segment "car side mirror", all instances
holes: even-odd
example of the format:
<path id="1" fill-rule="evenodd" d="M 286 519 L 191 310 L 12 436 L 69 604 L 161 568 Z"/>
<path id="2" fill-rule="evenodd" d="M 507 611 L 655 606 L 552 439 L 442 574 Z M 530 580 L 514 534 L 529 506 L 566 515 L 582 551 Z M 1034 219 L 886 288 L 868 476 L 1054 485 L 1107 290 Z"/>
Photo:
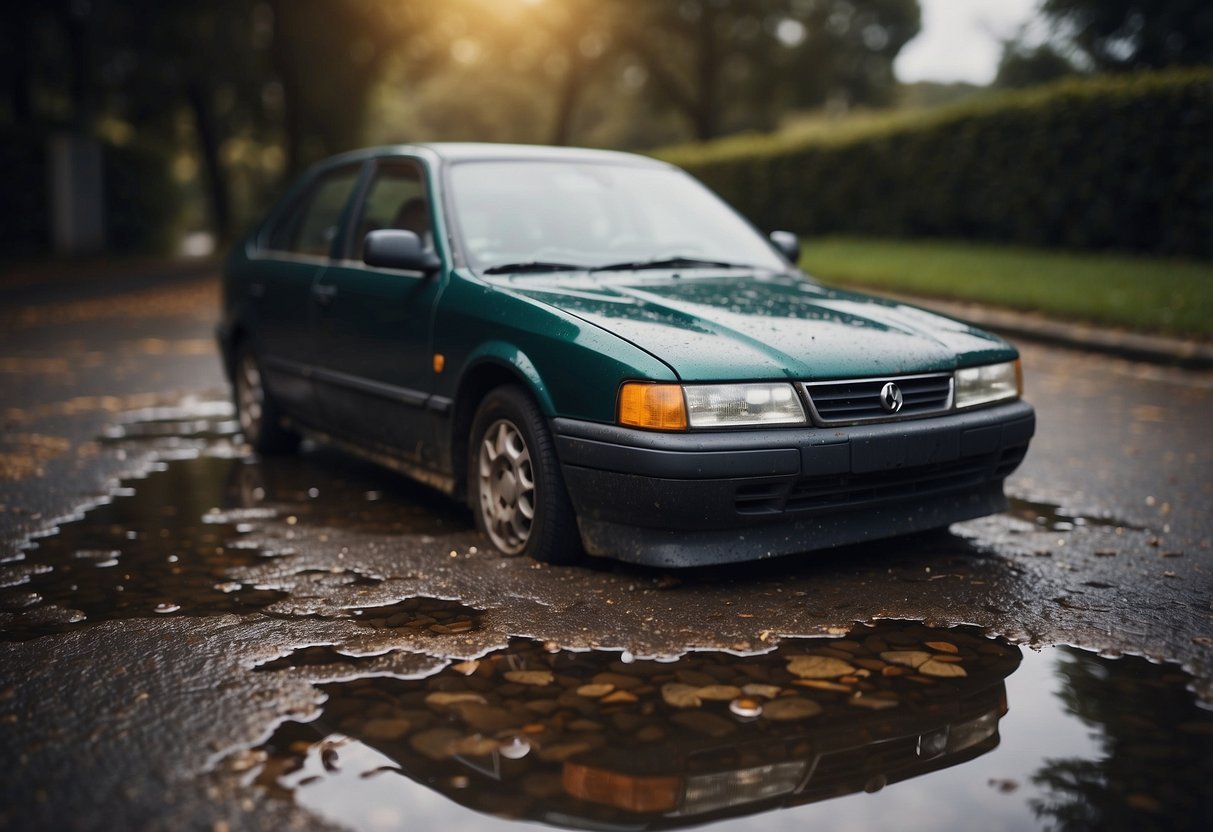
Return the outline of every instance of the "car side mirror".
<path id="1" fill-rule="evenodd" d="M 363 261 L 369 266 L 422 272 L 428 275 L 438 270 L 442 264 L 436 253 L 424 247 L 419 237 L 415 232 L 397 229 L 382 229 L 369 232 L 364 239 L 363 252 Z"/>
<path id="2" fill-rule="evenodd" d="M 776 250 L 794 265 L 799 262 L 801 251 L 800 238 L 795 234 L 788 231 L 777 230 L 770 233 L 769 239 Z"/>

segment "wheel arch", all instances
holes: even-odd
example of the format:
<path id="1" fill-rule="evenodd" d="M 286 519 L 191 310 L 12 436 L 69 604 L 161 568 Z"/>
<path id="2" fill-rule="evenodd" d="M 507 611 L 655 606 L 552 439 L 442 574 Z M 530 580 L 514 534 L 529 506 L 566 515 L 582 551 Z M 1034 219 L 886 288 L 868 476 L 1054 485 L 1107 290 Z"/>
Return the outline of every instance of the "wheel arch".
<path id="1" fill-rule="evenodd" d="M 471 361 L 460 379 L 452 405 L 449 434 L 451 467 L 454 481 L 453 497 L 460 500 L 467 500 L 468 443 L 475 414 L 480 403 L 491 390 L 507 385 L 516 385 L 533 398 L 543 414 L 550 419 L 556 412 L 548 391 L 533 364 L 522 352 L 506 344 L 486 344 L 475 359 Z"/>

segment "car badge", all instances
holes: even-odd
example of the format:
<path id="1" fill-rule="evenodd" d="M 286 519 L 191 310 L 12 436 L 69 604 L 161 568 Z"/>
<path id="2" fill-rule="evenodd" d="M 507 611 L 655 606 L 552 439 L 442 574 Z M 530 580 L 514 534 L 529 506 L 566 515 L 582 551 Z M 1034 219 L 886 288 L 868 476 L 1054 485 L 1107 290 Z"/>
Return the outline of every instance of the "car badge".
<path id="1" fill-rule="evenodd" d="M 880 394 L 880 402 L 881 406 L 886 412 L 893 413 L 900 411 L 903 405 L 903 395 L 899 387 L 894 382 L 888 382 L 882 388 Z"/>

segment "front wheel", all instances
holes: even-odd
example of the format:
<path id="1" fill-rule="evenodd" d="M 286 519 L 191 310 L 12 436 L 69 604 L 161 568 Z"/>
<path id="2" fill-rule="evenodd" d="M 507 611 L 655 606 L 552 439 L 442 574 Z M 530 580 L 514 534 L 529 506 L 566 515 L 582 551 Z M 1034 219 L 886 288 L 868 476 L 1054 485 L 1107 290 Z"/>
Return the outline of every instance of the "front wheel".
<path id="1" fill-rule="evenodd" d="M 237 356 L 233 382 L 238 422 L 245 441 L 260 453 L 282 453 L 292 451 L 298 446 L 300 439 L 298 434 L 285 427 L 275 404 L 266 391 L 258 362 L 250 346 L 246 342 L 240 346 Z"/>
<path id="2" fill-rule="evenodd" d="M 477 525 L 500 551 L 509 555 L 527 554 L 539 561 L 556 564 L 570 564 L 580 561 L 583 555 L 574 513 L 565 488 L 546 419 L 532 399 L 518 387 L 506 386 L 491 391 L 480 404 L 473 421 L 468 455 L 470 501 Z"/>

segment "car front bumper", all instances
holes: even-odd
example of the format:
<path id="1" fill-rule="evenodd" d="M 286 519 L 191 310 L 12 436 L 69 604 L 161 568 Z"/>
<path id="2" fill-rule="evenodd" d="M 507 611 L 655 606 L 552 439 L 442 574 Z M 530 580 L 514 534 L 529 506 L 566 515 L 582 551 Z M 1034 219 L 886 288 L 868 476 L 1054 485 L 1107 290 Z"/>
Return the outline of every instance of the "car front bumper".
<path id="1" fill-rule="evenodd" d="M 560 418 L 552 420 L 558 455 L 588 552 L 655 566 L 680 567 L 761 559 L 937 528 L 1004 510 L 1003 480 L 1021 463 L 1035 429 L 1035 413 L 1027 403 L 1016 402 L 917 420 L 840 427 L 660 433 Z"/>

